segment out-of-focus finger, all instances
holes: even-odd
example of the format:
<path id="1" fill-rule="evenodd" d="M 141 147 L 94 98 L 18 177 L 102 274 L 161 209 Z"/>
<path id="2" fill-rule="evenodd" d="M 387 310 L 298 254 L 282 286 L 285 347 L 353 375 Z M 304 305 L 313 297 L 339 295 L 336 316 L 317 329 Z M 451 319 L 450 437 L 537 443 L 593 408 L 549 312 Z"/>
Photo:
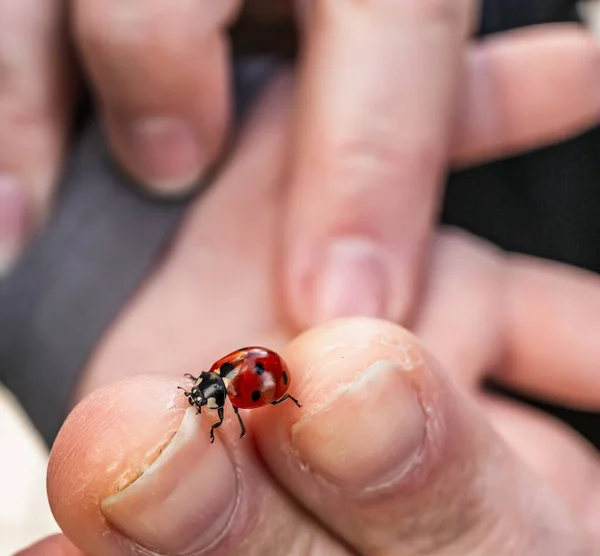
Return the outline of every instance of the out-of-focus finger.
<path id="1" fill-rule="evenodd" d="M 403 319 L 414 297 L 437 208 L 449 152 L 464 61 L 464 49 L 477 12 L 475 0 L 371 0 L 364 2 L 329 0 L 311 0 L 301 3 L 303 49 L 298 89 L 295 145 L 287 226 L 287 248 L 286 295 L 294 322 L 304 326 L 343 316 L 359 315 Z"/>
<path id="2" fill-rule="evenodd" d="M 47 217 L 66 145 L 70 125 L 75 89 L 71 74 L 71 58 L 67 46 L 66 13 L 62 0 L 0 0 L 0 272 L 6 272 L 12 265 L 32 233 Z"/>
<path id="3" fill-rule="evenodd" d="M 452 157 L 455 164 L 462 166 L 508 155 L 527 149 L 543 146 L 583 131 L 600 121 L 600 43 L 589 33 L 575 25 L 546 25 L 535 28 L 507 32 L 473 45 L 469 51 L 466 78 L 452 146 Z"/>
<path id="4" fill-rule="evenodd" d="M 506 253 L 489 243 L 457 230 L 443 228 L 432 249 L 431 272 L 422 297 L 422 311 L 414 325 L 415 331 L 443 362 L 460 383 L 473 391 L 479 388 L 482 378 L 493 378 L 503 384 L 539 398 L 584 409 L 596 410 L 600 405 L 600 376 L 596 371 L 600 350 L 595 333 L 600 325 L 600 279 L 597 275 L 568 265 L 526 256 Z"/>
<path id="5" fill-rule="evenodd" d="M 430 350 L 459 385 L 474 394 L 479 390 L 484 374 L 500 361 L 503 347 L 504 308 L 502 292 L 505 285 L 503 266 L 505 260 L 501 250 L 482 239 L 455 228 L 441 227 L 432 245 L 429 271 L 427 280 L 424 284 L 419 313 L 411 328 L 426 348 Z"/>
<path id="6" fill-rule="evenodd" d="M 600 409 L 600 374 L 598 368 L 600 349 L 597 332 L 600 326 L 600 276 L 568 265 L 520 255 L 511 255 L 506 277 L 507 281 L 504 301 L 506 320 L 504 333 L 505 343 L 502 365 L 497 367 L 496 379 L 523 392 L 559 403 L 592 410 Z"/>
<path id="7" fill-rule="evenodd" d="M 443 229 L 434 244 L 430 276 L 425 292 L 421 316 L 415 327 L 416 332 L 445 364 L 456 383 L 469 391 L 482 406 L 487 416 L 518 454 L 526 460 L 568 503 L 589 526 L 590 531 L 599 534 L 598 525 L 600 518 L 600 463 L 596 452 L 567 426 L 537 410 L 506 400 L 490 396 L 481 390 L 481 381 L 492 369 L 498 369 L 497 376 L 502 377 L 502 366 L 506 349 L 510 349 L 512 335 L 506 335 L 506 325 L 512 322 L 506 318 L 506 296 L 507 278 L 511 276 L 510 259 L 502 251 L 479 238 L 451 229 Z M 535 385 L 527 375 L 533 368 L 521 365 L 519 372 L 521 379 L 530 381 L 532 390 L 536 395 L 549 391 L 559 392 L 564 383 L 561 378 L 558 385 L 553 385 L 554 376 L 538 376 L 539 384 Z M 577 392 L 595 388 L 587 380 L 588 375 L 583 368 L 564 369 L 564 373 L 573 373 L 572 380 Z M 537 336 L 528 336 L 528 342 L 535 345 L 538 341 Z M 552 351 L 552 347 L 546 344 L 546 349 Z"/>
<path id="8" fill-rule="evenodd" d="M 600 539 L 600 459 L 596 450 L 564 423 L 535 409 L 507 400 L 486 397 L 482 402 L 482 406 L 494 427 L 532 468 L 551 485 L 588 527 L 589 532 Z"/>
<path id="9" fill-rule="evenodd" d="M 191 187 L 200 176 L 216 159 L 224 146 L 228 129 L 231 104 L 228 52 L 225 28 L 237 13 L 241 0 L 184 0 L 168 1 L 74 0 L 76 33 L 88 71 L 102 105 L 106 123 L 116 155 L 134 178 L 154 191 L 165 195 L 181 193 Z"/>

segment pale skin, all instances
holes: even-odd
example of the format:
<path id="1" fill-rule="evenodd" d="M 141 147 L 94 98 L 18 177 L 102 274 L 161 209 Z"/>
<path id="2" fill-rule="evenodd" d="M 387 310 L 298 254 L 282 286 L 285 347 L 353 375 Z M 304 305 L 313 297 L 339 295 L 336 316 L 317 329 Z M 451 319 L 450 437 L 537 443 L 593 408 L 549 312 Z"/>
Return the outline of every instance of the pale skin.
<path id="1" fill-rule="evenodd" d="M 294 17 L 303 38 L 298 74 L 293 136 L 296 147 L 286 181 L 286 202 L 280 206 L 285 250 L 278 279 L 283 309 L 297 329 L 346 315 L 378 316 L 405 323 L 425 268 L 449 157 L 463 164 L 470 158 L 499 152 L 494 138 L 514 131 L 482 111 L 466 133 L 478 132 L 479 147 L 469 137 L 470 151 L 461 151 L 455 146 L 455 117 L 464 99 L 464 82 L 473 76 L 474 68 L 464 63 L 470 57 L 475 66 L 482 48 L 471 36 L 478 22 L 479 0 L 306 0 L 288 3 L 278 0 L 249 0 L 249 7 L 264 19 Z M 78 74 L 86 77 L 114 154 L 124 170 L 152 194 L 171 196 L 186 191 L 227 150 L 231 136 L 230 45 L 225 31 L 244 6 L 240 0 L 0 0 L 0 207 L 8 207 L 4 230 L 0 230 L 0 272 L 7 271 L 49 214 L 66 148 L 74 109 L 81 89 Z M 551 141 L 590 124 L 599 112 L 597 68 L 587 73 L 587 86 L 563 93 L 555 105 L 553 82 L 572 83 L 562 71 L 561 55 L 570 56 L 571 38 L 560 28 L 548 29 L 546 46 L 523 62 L 510 49 L 498 53 L 497 68 L 512 75 L 502 94 L 513 98 L 523 80 L 538 88 L 538 95 L 556 108 L 556 126 L 541 136 L 540 105 L 519 114 L 522 127 L 511 148 Z M 594 104 L 576 93 L 594 90 Z M 595 45 L 586 56 L 598 60 Z M 570 112 L 568 124 L 559 114 Z"/>
<path id="2" fill-rule="evenodd" d="M 511 555 L 544 556 L 596 555 L 600 549 L 600 471 L 597 454 L 572 431 L 545 415 L 485 394 L 479 386 L 491 368 L 499 381 L 584 409 L 600 407 L 600 374 L 591 371 L 600 356 L 596 333 L 600 311 L 600 278 L 550 262 L 509 255 L 464 233 L 442 228 L 433 241 L 431 262 L 412 328 L 416 337 L 391 322 L 359 318 L 335 322 L 300 333 L 283 316 L 275 283 L 281 246 L 279 240 L 285 152 L 290 137 L 291 83 L 284 75 L 266 92 L 216 185 L 191 211 L 172 251 L 101 343 L 78 389 L 81 402 L 65 424 L 51 456 L 48 477 L 50 503 L 65 536 L 50 538 L 22 553 L 28 556 L 134 556 L 144 546 L 154 554 L 206 553 L 222 556 L 299 554 L 309 556 Z M 249 434 L 241 441 L 234 412 L 229 411 L 213 445 L 209 442 L 210 412 L 196 415 L 178 389 L 187 371 L 195 375 L 231 349 L 256 342 L 280 351 L 293 372 L 290 390 L 302 403 L 302 409 L 291 404 L 244 412 Z M 525 94 L 501 104 L 511 135 L 496 134 L 488 155 L 517 148 L 533 128 L 522 129 L 512 115 L 525 113 Z M 458 123 L 456 150 L 477 160 L 480 138 L 467 117 Z M 553 110 L 539 125 L 564 114 Z M 549 312 L 540 319 L 540 306 Z"/>

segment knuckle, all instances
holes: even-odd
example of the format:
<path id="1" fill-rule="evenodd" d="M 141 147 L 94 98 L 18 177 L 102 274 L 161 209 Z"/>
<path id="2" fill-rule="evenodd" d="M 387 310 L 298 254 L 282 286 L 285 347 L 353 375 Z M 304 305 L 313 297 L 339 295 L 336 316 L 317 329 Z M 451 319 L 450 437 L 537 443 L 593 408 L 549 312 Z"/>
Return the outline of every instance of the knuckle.
<path id="1" fill-rule="evenodd" d="M 314 162 L 311 174 L 319 175 L 319 182 L 328 186 L 319 188 L 320 207 L 329 207 L 328 213 L 329 227 L 333 233 L 387 235 L 398 228 L 398 221 L 411 222 L 418 226 L 422 218 L 422 209 L 414 210 L 435 197 L 426 192 L 434 190 L 438 179 L 437 170 L 441 163 L 440 142 L 421 138 L 404 146 L 397 143 L 373 143 L 358 139 L 327 147 Z"/>
<path id="2" fill-rule="evenodd" d="M 421 195 L 419 182 L 428 181 L 441 156 L 440 149 L 440 142 L 432 138 L 414 138 L 404 145 L 389 141 L 371 141 L 357 138 L 337 144 L 323 153 L 324 158 L 319 165 L 330 184 L 340 184 L 323 193 L 330 196 L 330 204 L 338 207 L 337 218 L 343 221 L 369 221 L 376 222 L 386 218 L 397 218 L 401 205 L 411 206 L 411 195 Z"/>

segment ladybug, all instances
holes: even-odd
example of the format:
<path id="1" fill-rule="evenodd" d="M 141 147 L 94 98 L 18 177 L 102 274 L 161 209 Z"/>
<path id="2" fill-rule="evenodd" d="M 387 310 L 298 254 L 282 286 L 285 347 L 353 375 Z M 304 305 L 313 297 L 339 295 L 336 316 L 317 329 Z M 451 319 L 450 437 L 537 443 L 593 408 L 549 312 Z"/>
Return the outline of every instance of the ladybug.
<path id="1" fill-rule="evenodd" d="M 214 363 L 208 372 L 203 371 L 197 378 L 190 374 L 183 375 L 194 381 L 190 392 L 181 387 L 190 405 L 197 407 L 197 413 L 201 413 L 201 408 L 205 406 L 218 412 L 219 421 L 211 426 L 210 439 L 214 443 L 214 430 L 223 424 L 225 403 L 227 396 L 231 402 L 241 429 L 240 439 L 245 435 L 246 429 L 238 410 L 259 408 L 270 404 L 275 405 L 291 399 L 298 407 L 302 407 L 297 399 L 287 393 L 290 383 L 290 374 L 286 362 L 274 351 L 261 347 L 246 347 L 235 351 L 225 356 Z"/>

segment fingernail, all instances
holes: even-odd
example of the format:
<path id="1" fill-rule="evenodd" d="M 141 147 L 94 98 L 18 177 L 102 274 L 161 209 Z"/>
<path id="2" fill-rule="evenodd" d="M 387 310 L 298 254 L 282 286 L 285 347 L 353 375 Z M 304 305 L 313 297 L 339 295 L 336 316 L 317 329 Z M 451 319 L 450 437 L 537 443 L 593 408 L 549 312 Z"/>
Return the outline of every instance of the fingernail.
<path id="1" fill-rule="evenodd" d="M 323 266 L 320 270 L 315 286 L 314 324 L 321 324 L 337 318 L 358 316 L 378 318 L 384 316 L 386 310 L 387 294 L 387 275 L 382 250 L 370 241 L 360 238 L 348 238 L 334 243 L 327 248 Z"/>
<path id="2" fill-rule="evenodd" d="M 0 174 L 0 277 L 6 275 L 13 267 L 23 248 L 26 238 L 27 216 L 27 198 L 24 190 L 14 178 L 5 174 Z"/>
<path id="3" fill-rule="evenodd" d="M 188 409 L 177 432 L 165 450 L 141 476 L 123 490 L 103 500 L 101 506 L 105 517 L 120 531 L 139 545 L 161 553 L 185 553 L 202 550 L 216 541 L 224 533 L 235 507 L 237 496 L 237 479 L 233 465 L 223 445 L 219 442 L 210 444 L 205 430 L 200 427 L 201 418 L 192 409 Z"/>
<path id="4" fill-rule="evenodd" d="M 197 137 L 192 128 L 184 122 L 176 119 L 168 118 L 152 118 L 135 122 L 131 127 L 131 147 L 137 168 L 142 172 L 148 186 L 160 193 L 177 193 L 190 188 L 199 178 L 205 168 L 204 154 Z"/>
<path id="5" fill-rule="evenodd" d="M 416 393 L 405 375 L 408 371 L 402 369 L 395 361 L 384 359 L 373 364 L 351 383 L 342 387 L 331 401 L 309 413 L 292 427 L 292 441 L 302 462 L 315 472 L 344 487 L 364 491 L 375 489 L 398 480 L 419 461 L 425 435 L 426 418 Z"/>

